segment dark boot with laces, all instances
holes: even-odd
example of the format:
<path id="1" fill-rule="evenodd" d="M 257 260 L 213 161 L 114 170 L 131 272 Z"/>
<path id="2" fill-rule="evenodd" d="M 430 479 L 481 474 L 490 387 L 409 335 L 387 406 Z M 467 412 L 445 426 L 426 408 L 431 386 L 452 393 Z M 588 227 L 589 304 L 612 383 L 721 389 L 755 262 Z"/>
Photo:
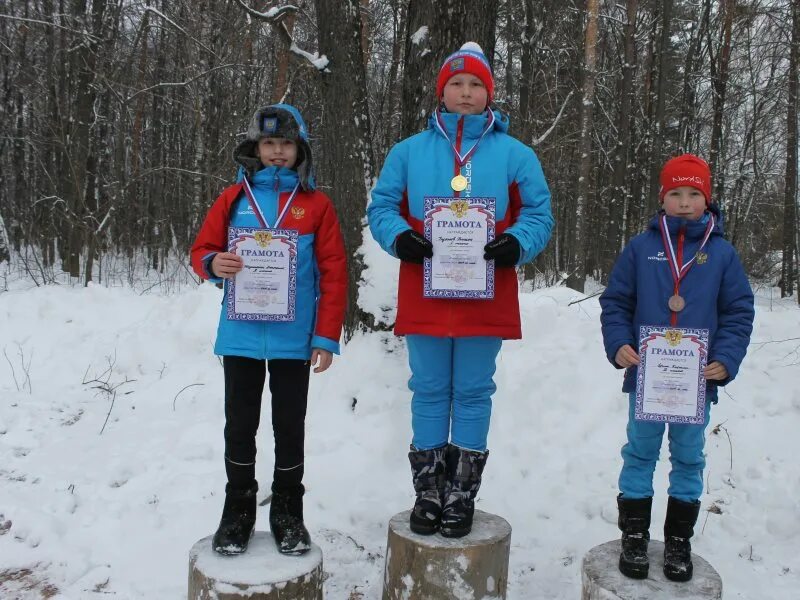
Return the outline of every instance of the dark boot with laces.
<path id="1" fill-rule="evenodd" d="M 307 553 L 311 547 L 310 535 L 304 523 L 303 512 L 303 497 L 304 489 L 302 485 L 298 489 L 278 491 L 273 485 L 273 493 L 270 505 L 269 521 L 271 530 L 278 549 L 280 553 L 290 555 L 301 555 Z"/>
<path id="2" fill-rule="evenodd" d="M 681 582 L 689 581 L 693 575 L 693 565 L 691 559 L 691 548 L 690 539 L 694 533 L 693 529 L 698 517 L 701 502 L 685 502 L 669 496 L 664 528 L 665 542 L 663 574 L 672 581 Z"/>
<path id="3" fill-rule="evenodd" d="M 474 501 L 481 484 L 482 475 L 488 456 L 488 451 L 482 452 L 465 449 L 452 445 L 448 445 L 446 453 L 447 479 L 445 486 L 444 503 L 441 520 L 440 531 L 443 536 L 452 538 L 463 537 L 471 532 L 474 512 Z"/>
<path id="4" fill-rule="evenodd" d="M 217 553 L 225 555 L 238 555 L 246 551 L 247 547 L 255 526 L 257 505 L 256 498 L 258 486 L 254 481 L 251 486 L 244 488 L 233 488 L 229 482 L 226 487 L 226 496 L 222 515 L 219 526 L 212 540 L 212 547 Z"/>
<path id="5" fill-rule="evenodd" d="M 412 445 L 408 456 L 411 467 L 413 483 L 416 494 L 416 500 L 410 515 L 410 528 L 413 532 L 424 535 L 430 535 L 439 530 L 442 510 L 442 502 L 441 497 L 444 490 L 445 480 L 445 452 L 446 446 L 427 450 L 418 450 Z"/>
<path id="6" fill-rule="evenodd" d="M 649 573 L 648 544 L 650 539 L 649 530 L 651 518 L 652 498 L 634 499 L 626 499 L 620 495 L 617 499 L 619 513 L 618 526 L 622 532 L 621 551 L 619 562 L 619 569 L 625 576 L 635 579 L 646 579 Z"/>

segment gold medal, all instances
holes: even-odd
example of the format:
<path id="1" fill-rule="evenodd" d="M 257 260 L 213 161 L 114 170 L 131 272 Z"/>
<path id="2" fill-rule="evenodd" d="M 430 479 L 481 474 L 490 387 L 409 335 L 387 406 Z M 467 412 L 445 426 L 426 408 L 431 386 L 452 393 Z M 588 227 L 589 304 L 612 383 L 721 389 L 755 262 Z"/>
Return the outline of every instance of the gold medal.
<path id="1" fill-rule="evenodd" d="M 668 306 L 672 312 L 679 312 L 683 310 L 686 304 L 685 300 L 680 295 L 676 294 L 669 298 L 668 302 Z"/>
<path id="2" fill-rule="evenodd" d="M 467 178 L 460 174 L 455 176 L 451 180 L 451 187 L 454 191 L 459 192 L 464 191 L 467 187 L 468 183 Z"/>

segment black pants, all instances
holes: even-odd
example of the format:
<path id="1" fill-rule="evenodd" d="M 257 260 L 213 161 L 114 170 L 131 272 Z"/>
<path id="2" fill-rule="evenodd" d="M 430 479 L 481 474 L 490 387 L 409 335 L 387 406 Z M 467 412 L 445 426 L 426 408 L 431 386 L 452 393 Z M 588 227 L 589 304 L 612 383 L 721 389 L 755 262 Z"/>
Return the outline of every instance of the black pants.
<path id="1" fill-rule="evenodd" d="M 225 383 L 225 463 L 229 484 L 235 488 L 250 488 L 255 482 L 256 436 L 260 420 L 262 396 L 267 367 L 269 371 L 269 385 L 272 402 L 272 421 L 275 444 L 275 466 L 272 488 L 273 492 L 292 494 L 303 493 L 304 427 L 307 405 L 310 365 L 309 361 L 287 359 L 259 360 L 236 356 L 223 356 Z"/>

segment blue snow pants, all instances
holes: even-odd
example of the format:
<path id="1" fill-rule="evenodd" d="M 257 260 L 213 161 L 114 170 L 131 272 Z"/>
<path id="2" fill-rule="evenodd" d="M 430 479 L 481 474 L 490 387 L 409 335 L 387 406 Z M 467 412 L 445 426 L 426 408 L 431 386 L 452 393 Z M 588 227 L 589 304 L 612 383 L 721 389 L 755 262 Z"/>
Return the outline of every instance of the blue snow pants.
<path id="1" fill-rule="evenodd" d="M 627 442 L 622 448 L 623 465 L 619 479 L 619 487 L 622 497 L 630 499 L 648 498 L 654 496 L 653 483 L 653 476 L 667 423 L 640 421 L 634 419 L 636 395 L 633 391 L 629 396 L 629 416 L 627 428 Z M 711 402 L 706 402 L 705 421 L 703 425 L 680 424 L 668 424 L 668 432 L 670 459 L 672 467 L 669 476 L 668 495 L 682 501 L 693 503 L 699 499 L 703 490 L 703 472 L 705 465 L 704 445 L 706 428 L 708 424 Z"/>
<path id="2" fill-rule="evenodd" d="M 419 450 L 437 448 L 450 443 L 463 448 L 482 452 L 486 450 L 491 411 L 491 396 L 497 390 L 493 378 L 496 368 L 496 358 L 503 342 L 500 337 L 437 337 L 422 335 L 406 335 L 406 341 L 412 375 L 408 385 L 413 394 L 412 401 L 412 413 L 413 445 Z"/>

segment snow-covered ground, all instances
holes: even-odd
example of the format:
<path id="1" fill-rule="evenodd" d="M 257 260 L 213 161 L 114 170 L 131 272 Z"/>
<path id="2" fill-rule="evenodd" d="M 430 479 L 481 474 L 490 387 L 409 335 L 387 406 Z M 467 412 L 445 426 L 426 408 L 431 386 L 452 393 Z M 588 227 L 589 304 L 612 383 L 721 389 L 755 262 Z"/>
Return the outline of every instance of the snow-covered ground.
<path id="1" fill-rule="evenodd" d="M 221 292 L 208 284 L 169 295 L 120 288 L 51 286 L 33 289 L 18 281 L 0 297 L 0 439 L 0 598 L 185 598 L 189 548 L 216 528 L 224 498 L 222 368 L 212 349 Z M 626 397 L 619 391 L 622 375 L 606 362 L 602 349 L 597 298 L 568 306 L 581 295 L 560 287 L 521 294 L 525 340 L 505 344 L 498 363 L 489 459 L 477 507 L 503 516 L 513 525 L 509 599 L 574 599 L 580 596 L 580 559 L 590 547 L 616 537 L 616 482 L 625 427 Z M 693 548 L 713 564 L 724 580 L 726 598 L 796 600 L 800 586 L 800 388 L 800 313 L 795 300 L 780 301 L 767 290 L 759 293 L 754 340 L 741 373 L 712 410 L 704 509 L 715 505 L 721 514 L 702 511 Z M 335 600 L 380 598 L 388 519 L 413 503 L 406 453 L 410 436 L 408 373 L 404 344 L 387 332 L 356 336 L 326 374 L 312 376 L 307 427 L 306 522 L 325 555 L 326 597 Z M 258 473 L 264 490 L 269 488 L 271 469 L 271 432 L 267 410 L 260 433 Z M 667 466 L 662 461 L 657 472 L 653 535 L 658 539 L 666 504 Z M 361 304 L 379 313 L 389 278 L 369 278 Z M 266 509 L 259 514 L 258 529 L 267 529 Z"/>

